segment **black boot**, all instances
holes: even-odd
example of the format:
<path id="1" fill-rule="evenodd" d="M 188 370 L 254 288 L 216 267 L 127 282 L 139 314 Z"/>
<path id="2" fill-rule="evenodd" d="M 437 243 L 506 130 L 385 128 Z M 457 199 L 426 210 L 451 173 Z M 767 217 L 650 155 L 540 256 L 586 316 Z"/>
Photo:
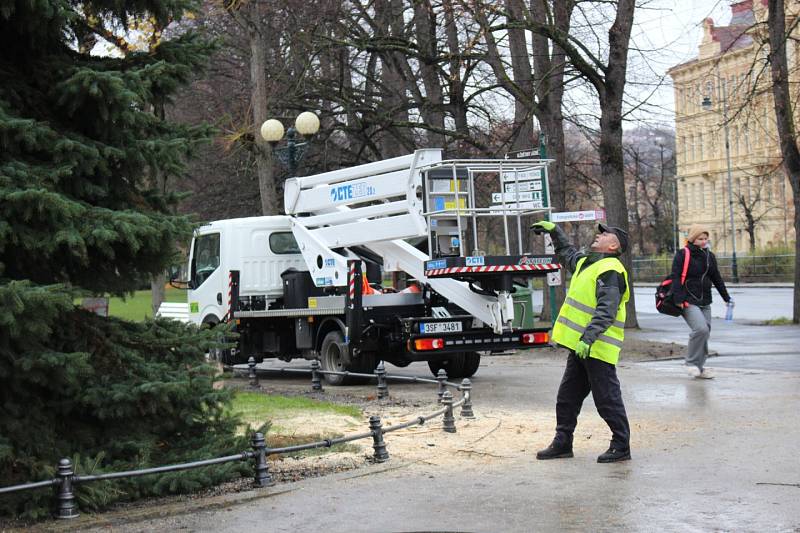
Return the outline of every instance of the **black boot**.
<path id="1" fill-rule="evenodd" d="M 622 461 L 631 460 L 631 456 L 629 448 L 622 449 L 611 445 L 608 450 L 599 456 L 598 455 L 597 462 L 600 463 L 609 463 Z"/>
<path id="2" fill-rule="evenodd" d="M 537 452 L 536 458 L 540 460 L 544 460 L 562 458 L 570 458 L 574 457 L 571 444 L 564 444 L 559 441 L 554 440 L 548 447 Z"/>

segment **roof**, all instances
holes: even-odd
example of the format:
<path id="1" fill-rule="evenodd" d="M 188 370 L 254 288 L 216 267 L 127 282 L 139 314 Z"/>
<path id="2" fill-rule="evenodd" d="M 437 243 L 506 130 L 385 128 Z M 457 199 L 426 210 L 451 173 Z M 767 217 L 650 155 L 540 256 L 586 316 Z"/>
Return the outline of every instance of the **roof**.
<path id="1" fill-rule="evenodd" d="M 704 34 L 701 46 L 711 41 L 718 42 L 720 47 L 720 54 L 723 54 L 748 47 L 753 43 L 752 37 L 747 33 L 756 22 L 753 5 L 757 0 L 742 0 L 731 5 L 732 14 L 730 23 L 726 26 L 715 26 L 713 18 L 706 18 L 703 22 Z M 670 72 L 677 68 L 697 62 L 700 58 L 694 58 L 690 60 L 672 67 L 667 71 Z"/>

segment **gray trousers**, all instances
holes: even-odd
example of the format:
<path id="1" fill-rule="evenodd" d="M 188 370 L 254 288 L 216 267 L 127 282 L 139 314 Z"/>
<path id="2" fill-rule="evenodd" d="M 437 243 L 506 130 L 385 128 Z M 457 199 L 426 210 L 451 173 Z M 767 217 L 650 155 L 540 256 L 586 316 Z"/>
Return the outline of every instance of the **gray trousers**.
<path id="1" fill-rule="evenodd" d="M 683 318 L 691 329 L 685 362 L 688 365 L 696 365 L 702 372 L 708 353 L 708 340 L 710 335 L 711 325 L 711 309 L 710 305 L 698 306 L 690 304 L 683 311 Z"/>

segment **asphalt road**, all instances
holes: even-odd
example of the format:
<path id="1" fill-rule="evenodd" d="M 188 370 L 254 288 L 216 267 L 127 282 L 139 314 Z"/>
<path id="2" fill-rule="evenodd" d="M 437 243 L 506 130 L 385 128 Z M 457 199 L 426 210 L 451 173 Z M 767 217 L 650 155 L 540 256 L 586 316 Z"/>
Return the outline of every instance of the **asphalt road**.
<path id="1" fill-rule="evenodd" d="M 792 306 L 793 288 L 784 285 L 778 286 L 754 286 L 739 285 L 728 287 L 730 294 L 735 301 L 734 314 L 735 320 L 760 321 L 783 318 L 790 318 L 792 314 Z M 634 291 L 637 313 L 642 314 L 656 314 L 654 301 L 655 285 L 651 284 L 646 286 L 636 286 Z M 716 291 L 712 288 L 712 316 L 720 318 L 725 317 L 725 303 Z M 542 307 L 542 291 L 536 291 L 533 296 L 534 309 Z"/>
<path id="2" fill-rule="evenodd" d="M 313 531 L 345 532 L 652 531 L 800 531 L 800 464 L 796 455 L 800 436 L 800 381 L 798 328 L 718 323 L 713 326 L 712 345 L 722 354 L 712 360 L 718 377 L 710 381 L 690 379 L 679 361 L 619 364 L 619 375 L 632 428 L 632 461 L 609 465 L 596 464 L 595 457 L 606 448 L 608 435 L 588 398 L 576 434 L 575 459 L 538 462 L 533 453 L 550 439 L 554 422 L 554 398 L 563 368 L 563 358 L 518 355 L 486 358 L 474 380 L 477 417 L 519 410 L 532 417 L 527 431 L 509 433 L 507 438 L 519 445 L 514 451 L 488 459 L 469 455 L 457 463 L 405 462 L 395 454 L 387 464 L 242 494 L 220 508 L 193 507 L 177 515 L 154 517 L 162 512 L 154 508 L 147 520 L 113 524 L 116 531 L 149 531 L 172 530 L 231 532 L 254 530 L 280 532 Z M 635 335 L 682 338 L 689 334 L 681 319 L 642 315 L 644 329 Z M 428 385 L 391 385 L 394 397 L 419 397 Z M 403 372 L 426 375 L 426 367 L 413 364 Z M 600 429 L 594 437 L 581 428 L 593 426 Z M 446 438 L 461 439 L 459 432 Z M 96 527 L 107 531 L 108 523 Z M 391 454 L 391 437 L 386 439 Z"/>

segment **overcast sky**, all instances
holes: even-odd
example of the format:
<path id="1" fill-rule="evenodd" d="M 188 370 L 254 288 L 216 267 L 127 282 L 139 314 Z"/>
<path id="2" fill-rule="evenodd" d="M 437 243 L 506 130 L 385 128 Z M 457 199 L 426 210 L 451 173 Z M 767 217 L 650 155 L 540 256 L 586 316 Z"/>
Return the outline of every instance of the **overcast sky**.
<path id="1" fill-rule="evenodd" d="M 702 21 L 708 17 L 714 18 L 715 25 L 727 25 L 730 20 L 730 0 L 651 0 L 647 5 L 637 9 L 632 36 L 632 44 L 647 51 L 646 56 L 649 63 L 650 75 L 645 77 L 647 83 L 639 87 L 634 83 L 628 87 L 633 91 L 639 90 L 643 93 L 652 92 L 651 79 L 664 75 L 670 67 L 697 57 L 698 47 L 702 34 Z M 670 77 L 665 78 L 663 86 L 655 92 L 651 101 L 659 109 L 649 110 L 641 114 L 651 121 L 674 124 L 674 110 L 673 89 Z"/>

